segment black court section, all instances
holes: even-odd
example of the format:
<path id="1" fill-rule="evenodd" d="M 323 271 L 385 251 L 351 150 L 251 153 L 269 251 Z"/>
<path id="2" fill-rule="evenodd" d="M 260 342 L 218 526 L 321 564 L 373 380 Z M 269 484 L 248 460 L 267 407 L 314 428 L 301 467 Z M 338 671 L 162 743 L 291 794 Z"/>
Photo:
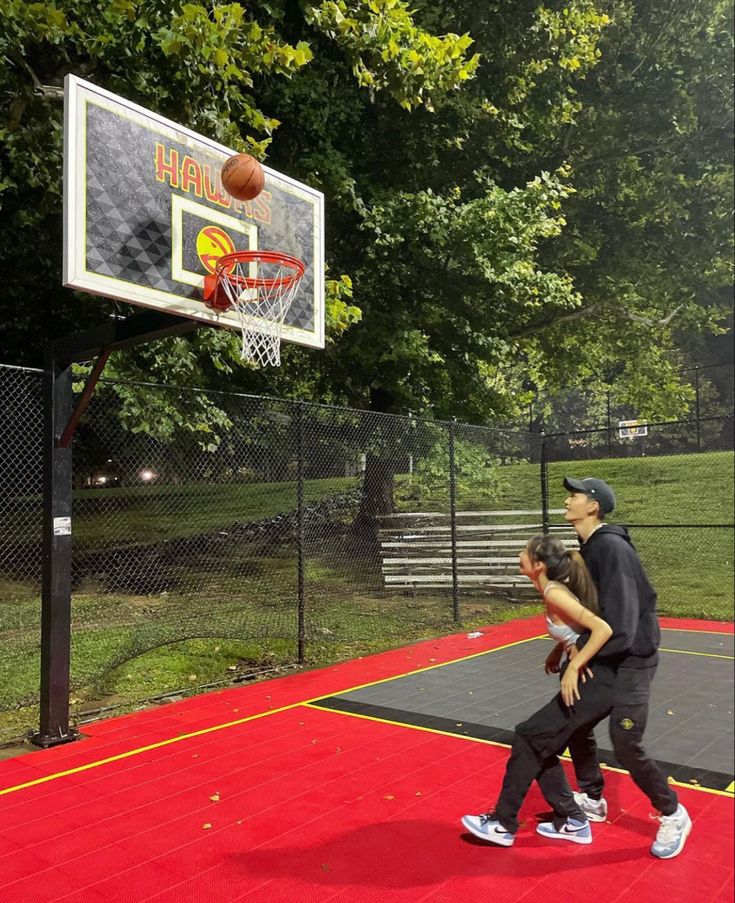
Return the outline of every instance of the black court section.
<path id="1" fill-rule="evenodd" d="M 531 715 L 557 691 L 558 678 L 544 674 L 543 663 L 553 644 L 549 638 L 541 637 L 340 695 L 319 700 L 315 706 L 439 730 L 447 733 L 510 744 L 515 724 Z M 667 629 L 663 631 L 659 666 L 654 684 L 645 741 L 646 749 L 674 780 L 716 790 L 732 789 L 735 742 L 733 727 L 734 690 L 733 635 Z M 617 768 L 618 764 L 610 748 L 607 718 L 596 729 L 601 761 Z"/>

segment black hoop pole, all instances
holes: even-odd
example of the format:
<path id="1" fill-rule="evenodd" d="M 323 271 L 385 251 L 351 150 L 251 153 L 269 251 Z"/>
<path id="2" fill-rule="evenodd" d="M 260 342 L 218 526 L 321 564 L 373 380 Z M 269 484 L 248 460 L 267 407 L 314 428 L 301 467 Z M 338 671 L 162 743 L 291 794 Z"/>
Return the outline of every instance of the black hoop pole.
<path id="1" fill-rule="evenodd" d="M 69 727 L 70 658 L 71 634 L 72 472 L 72 452 L 70 446 L 62 448 L 57 441 L 70 419 L 73 406 L 73 380 L 71 364 L 59 362 L 55 357 L 52 343 L 46 351 L 44 447 L 43 565 L 42 586 L 40 705 L 39 732 L 32 737 L 33 744 L 46 748 L 74 740 L 76 735 Z"/>
<path id="2" fill-rule="evenodd" d="M 191 331 L 202 325 L 196 321 L 150 311 L 120 321 L 116 321 L 51 342 L 45 353 L 45 391 L 42 600 L 41 617 L 41 661 L 39 731 L 30 738 L 34 744 L 46 748 L 74 740 L 79 735 L 70 727 L 72 538 L 72 459 L 73 435 L 111 350 Z M 99 356 L 89 380 L 79 406 L 74 411 L 72 362 L 89 360 Z"/>

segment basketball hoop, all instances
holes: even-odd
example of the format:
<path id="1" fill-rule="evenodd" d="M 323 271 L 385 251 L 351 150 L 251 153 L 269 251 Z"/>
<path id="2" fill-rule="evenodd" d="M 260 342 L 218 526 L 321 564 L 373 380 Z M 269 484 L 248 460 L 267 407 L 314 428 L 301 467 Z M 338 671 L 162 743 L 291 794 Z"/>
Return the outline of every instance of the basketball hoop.
<path id="1" fill-rule="evenodd" d="M 279 366 L 282 329 L 286 314 L 290 308 L 305 270 L 304 263 L 295 257 L 277 252 L 256 250 L 230 253 L 219 257 L 214 273 L 205 275 L 203 297 L 207 306 L 216 311 L 234 310 L 239 318 L 242 335 L 241 359 L 262 365 Z"/>

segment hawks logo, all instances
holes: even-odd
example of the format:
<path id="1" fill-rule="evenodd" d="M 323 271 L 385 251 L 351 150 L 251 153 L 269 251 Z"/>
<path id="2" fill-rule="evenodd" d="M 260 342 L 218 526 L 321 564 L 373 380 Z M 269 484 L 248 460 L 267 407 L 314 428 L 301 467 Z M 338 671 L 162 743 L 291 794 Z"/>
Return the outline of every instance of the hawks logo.
<path id="1" fill-rule="evenodd" d="M 635 725 L 634 721 L 626 717 L 622 719 L 619 723 L 620 727 L 627 731 L 632 729 Z"/>
<path id="2" fill-rule="evenodd" d="M 233 253 L 236 249 L 230 236 L 220 227 L 210 225 L 203 228 L 199 233 L 196 240 L 196 251 L 204 269 L 209 273 L 214 273 L 218 259 L 225 254 Z"/>

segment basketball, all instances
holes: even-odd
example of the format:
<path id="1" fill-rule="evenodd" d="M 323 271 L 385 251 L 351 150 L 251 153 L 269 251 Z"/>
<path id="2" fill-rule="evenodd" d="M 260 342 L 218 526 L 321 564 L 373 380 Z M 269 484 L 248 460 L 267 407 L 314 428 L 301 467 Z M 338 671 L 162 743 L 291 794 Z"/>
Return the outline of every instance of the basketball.
<path id="1" fill-rule="evenodd" d="M 260 164 L 256 159 L 247 154 L 238 154 L 229 158 L 223 165 L 221 171 L 222 184 L 226 191 L 235 198 L 246 201 L 254 199 L 264 188 L 264 173 Z"/>

